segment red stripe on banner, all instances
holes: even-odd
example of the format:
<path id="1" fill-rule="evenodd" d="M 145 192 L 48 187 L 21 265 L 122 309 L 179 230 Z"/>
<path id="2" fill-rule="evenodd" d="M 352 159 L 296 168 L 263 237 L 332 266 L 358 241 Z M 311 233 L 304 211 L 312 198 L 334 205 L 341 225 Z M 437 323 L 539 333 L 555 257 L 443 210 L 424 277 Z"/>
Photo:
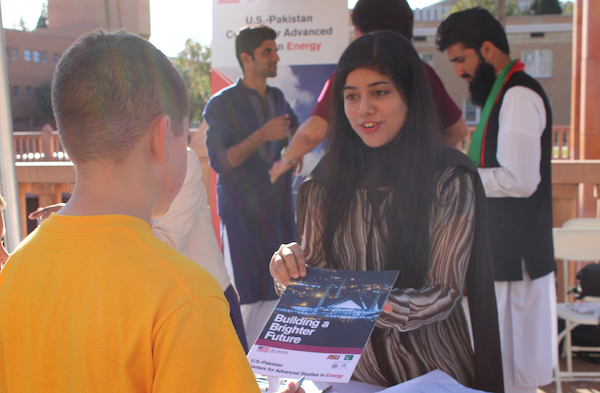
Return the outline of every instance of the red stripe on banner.
<path id="1" fill-rule="evenodd" d="M 216 68 L 211 68 L 211 93 L 214 94 L 226 87 L 230 86 L 235 82 L 228 77 L 228 76 L 221 71 Z"/>
<path id="2" fill-rule="evenodd" d="M 218 0 L 218 4 L 227 4 L 240 3 L 240 0 Z"/>
<path id="3" fill-rule="evenodd" d="M 363 349 L 361 348 L 350 348 L 330 347 L 314 346 L 294 344 L 283 343 L 269 340 L 262 339 L 258 339 L 255 343 L 255 345 L 264 345 L 277 348 L 284 349 L 300 351 L 323 353 L 348 354 L 361 354 Z"/>

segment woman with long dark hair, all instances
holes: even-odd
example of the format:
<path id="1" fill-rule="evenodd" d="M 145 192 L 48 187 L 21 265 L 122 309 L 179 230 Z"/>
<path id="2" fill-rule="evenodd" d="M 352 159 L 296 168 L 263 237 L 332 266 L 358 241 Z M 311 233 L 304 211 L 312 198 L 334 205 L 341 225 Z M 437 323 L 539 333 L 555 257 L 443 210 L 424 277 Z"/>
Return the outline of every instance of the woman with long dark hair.
<path id="1" fill-rule="evenodd" d="M 389 300 L 390 312 L 382 314 L 353 375 L 356 379 L 383 386 L 396 384 L 439 368 L 465 385 L 488 391 L 503 392 L 497 317 L 486 221 L 485 199 L 476 170 L 465 156 L 453 149 L 436 146 L 435 133 L 439 126 L 432 110 L 430 92 L 420 59 L 410 43 L 396 32 L 380 31 L 363 36 L 354 41 L 341 56 L 336 74 L 327 153 L 299 191 L 297 221 L 302 244 L 282 245 L 272 258 L 270 267 L 273 277 L 284 286 L 292 279 L 306 274 L 306 266 L 351 270 L 399 270 L 400 274 Z M 472 347 L 467 321 L 461 302 L 465 283 L 469 296 L 474 347 Z"/>

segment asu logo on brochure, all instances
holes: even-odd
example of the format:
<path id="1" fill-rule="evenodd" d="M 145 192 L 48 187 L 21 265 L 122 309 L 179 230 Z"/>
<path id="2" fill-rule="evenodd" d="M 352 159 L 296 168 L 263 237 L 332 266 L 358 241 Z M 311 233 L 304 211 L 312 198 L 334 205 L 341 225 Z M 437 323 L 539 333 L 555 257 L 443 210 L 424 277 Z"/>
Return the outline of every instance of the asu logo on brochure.
<path id="1" fill-rule="evenodd" d="M 338 360 L 340 357 L 340 355 L 329 355 L 327 359 L 330 360 Z"/>

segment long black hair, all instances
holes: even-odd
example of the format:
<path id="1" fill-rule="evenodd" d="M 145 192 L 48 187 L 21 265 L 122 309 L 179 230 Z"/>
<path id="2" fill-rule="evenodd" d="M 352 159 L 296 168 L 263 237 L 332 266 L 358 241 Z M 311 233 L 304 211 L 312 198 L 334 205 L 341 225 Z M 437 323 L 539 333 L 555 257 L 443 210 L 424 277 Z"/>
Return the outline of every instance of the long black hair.
<path id="1" fill-rule="evenodd" d="M 328 151 L 320 165 L 323 171 L 323 192 L 319 210 L 323 220 L 324 230 L 320 244 L 321 252 L 334 267 L 340 267 L 340 261 L 335 261 L 334 240 L 337 232 L 346 224 L 358 188 L 365 175 L 367 148 L 351 126 L 344 112 L 343 91 L 348 74 L 359 68 L 371 69 L 389 77 L 408 105 L 408 112 L 405 124 L 385 149 L 392 151 L 390 165 L 390 185 L 393 193 L 392 200 L 383 217 L 387 226 L 389 234 L 385 240 L 385 268 L 401 271 L 397 287 L 419 287 L 423 284 L 429 255 L 430 241 L 429 218 L 433 201 L 435 177 L 435 131 L 439 129 L 437 117 L 433 112 L 431 93 L 422 63 L 410 42 L 399 34 L 389 31 L 379 31 L 359 37 L 343 52 L 337 67 L 327 144 Z"/>

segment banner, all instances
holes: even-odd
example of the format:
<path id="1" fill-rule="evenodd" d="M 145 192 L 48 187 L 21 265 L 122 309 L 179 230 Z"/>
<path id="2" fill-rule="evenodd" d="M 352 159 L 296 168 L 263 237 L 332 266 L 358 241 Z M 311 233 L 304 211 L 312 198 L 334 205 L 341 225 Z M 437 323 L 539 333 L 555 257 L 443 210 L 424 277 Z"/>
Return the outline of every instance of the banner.
<path id="1" fill-rule="evenodd" d="M 277 77 L 268 79 L 267 84 L 280 88 L 302 123 L 308 117 L 324 84 L 333 71 L 341 54 L 350 41 L 350 22 L 346 0 L 213 0 L 212 83 L 213 94 L 235 82 L 243 73 L 235 55 L 235 34 L 238 29 L 247 25 L 264 24 L 274 29 L 279 34 L 276 41 L 280 58 Z"/>

